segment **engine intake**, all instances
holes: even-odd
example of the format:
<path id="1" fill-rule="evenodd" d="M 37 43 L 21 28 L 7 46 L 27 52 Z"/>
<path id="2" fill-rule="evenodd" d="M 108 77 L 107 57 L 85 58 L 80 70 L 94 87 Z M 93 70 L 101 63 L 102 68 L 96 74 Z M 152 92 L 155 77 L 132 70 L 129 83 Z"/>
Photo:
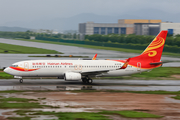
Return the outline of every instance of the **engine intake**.
<path id="1" fill-rule="evenodd" d="M 70 72 L 66 72 L 64 75 L 64 79 L 67 80 L 81 80 L 81 74 L 79 73 Z"/>

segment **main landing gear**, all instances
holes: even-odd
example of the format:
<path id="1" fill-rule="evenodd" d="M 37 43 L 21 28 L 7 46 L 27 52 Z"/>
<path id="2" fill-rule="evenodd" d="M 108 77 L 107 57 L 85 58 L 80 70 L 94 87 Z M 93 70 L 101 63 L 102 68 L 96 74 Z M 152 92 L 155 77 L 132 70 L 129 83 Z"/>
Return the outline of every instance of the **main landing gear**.
<path id="1" fill-rule="evenodd" d="M 91 78 L 87 77 L 83 78 L 82 77 L 82 82 L 86 84 L 92 84 L 93 82 L 93 80 Z"/>
<path id="2" fill-rule="evenodd" d="M 19 82 L 22 83 L 23 83 L 23 79 L 20 79 Z"/>

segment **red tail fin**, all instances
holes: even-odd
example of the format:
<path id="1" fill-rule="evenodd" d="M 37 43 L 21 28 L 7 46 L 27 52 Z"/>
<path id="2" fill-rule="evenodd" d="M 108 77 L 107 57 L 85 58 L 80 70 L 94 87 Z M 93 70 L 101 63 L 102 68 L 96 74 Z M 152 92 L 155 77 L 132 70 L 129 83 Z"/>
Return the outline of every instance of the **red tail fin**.
<path id="1" fill-rule="evenodd" d="M 160 62 L 162 53 L 163 51 L 164 46 L 167 34 L 167 31 L 161 31 L 150 44 L 144 51 L 141 55 L 131 58 L 131 60 L 129 64 L 136 66 L 137 66 L 137 62 L 141 63 L 141 67 L 144 68 L 151 68 L 156 66 L 154 64 L 153 66 L 149 64 L 155 62 Z"/>
<path id="2" fill-rule="evenodd" d="M 141 55 L 148 57 L 150 59 L 154 59 L 152 60 L 157 62 L 160 61 L 161 57 L 165 42 L 167 34 L 167 31 L 161 31 L 156 37 L 145 50 Z"/>

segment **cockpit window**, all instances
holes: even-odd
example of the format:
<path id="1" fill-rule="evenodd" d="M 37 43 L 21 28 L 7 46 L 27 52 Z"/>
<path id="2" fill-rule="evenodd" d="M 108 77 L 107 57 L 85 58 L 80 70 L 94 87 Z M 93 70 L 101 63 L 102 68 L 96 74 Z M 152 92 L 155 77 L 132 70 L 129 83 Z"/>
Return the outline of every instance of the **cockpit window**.
<path id="1" fill-rule="evenodd" d="M 18 65 L 11 65 L 11 67 L 18 67 Z"/>

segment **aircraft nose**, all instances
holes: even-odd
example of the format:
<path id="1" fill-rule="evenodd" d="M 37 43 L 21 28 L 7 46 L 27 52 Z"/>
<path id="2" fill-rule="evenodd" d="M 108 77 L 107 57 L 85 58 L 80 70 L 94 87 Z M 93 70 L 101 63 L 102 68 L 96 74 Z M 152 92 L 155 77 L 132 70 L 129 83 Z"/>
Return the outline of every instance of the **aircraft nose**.
<path id="1" fill-rule="evenodd" d="M 10 68 L 8 67 L 3 70 L 4 72 L 9 74 L 10 72 Z"/>

